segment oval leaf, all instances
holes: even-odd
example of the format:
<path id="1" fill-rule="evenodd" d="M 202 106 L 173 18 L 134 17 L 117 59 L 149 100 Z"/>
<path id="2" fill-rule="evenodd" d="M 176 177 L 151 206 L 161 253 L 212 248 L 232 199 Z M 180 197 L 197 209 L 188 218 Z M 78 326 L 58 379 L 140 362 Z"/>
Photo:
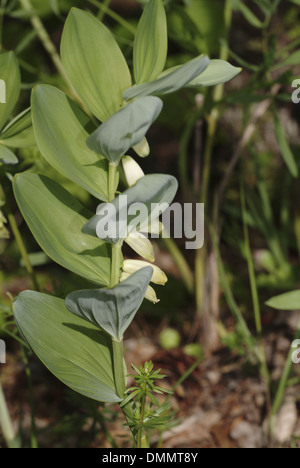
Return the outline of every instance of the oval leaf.
<path id="1" fill-rule="evenodd" d="M 297 178 L 299 173 L 297 165 L 293 154 L 286 138 L 284 130 L 281 122 L 276 112 L 274 112 L 274 118 L 275 132 L 278 144 L 280 148 L 282 156 L 290 172 L 293 177 Z"/>
<path id="2" fill-rule="evenodd" d="M 300 290 L 295 290 L 297 291 L 293 291 L 276 296 L 272 298 L 266 302 L 266 305 L 272 308 L 280 310 L 300 310 Z"/>
<path id="3" fill-rule="evenodd" d="M 13 182 L 13 186 L 16 199 L 24 218 L 37 241 L 46 254 L 56 262 L 65 268 L 95 283 L 107 286 L 110 280 L 110 263 L 108 246 L 82 233 L 81 229 L 86 223 L 90 215 L 88 211 L 71 195 L 61 186 L 47 177 L 30 173 L 16 175 Z"/>
<path id="4" fill-rule="evenodd" d="M 166 62 L 168 45 L 167 28 L 166 15 L 162 0 L 151 0 L 146 6 L 139 22 L 135 38 L 133 52 L 133 64 L 135 80 L 137 84 L 143 83 L 155 79 L 163 70 Z"/>
<path id="5" fill-rule="evenodd" d="M 176 194 L 178 187 L 178 182 L 173 176 L 161 174 L 150 174 L 138 180 L 137 184 L 128 189 L 110 203 L 101 205 L 96 214 L 84 227 L 82 231 L 93 236 L 98 236 L 103 240 L 115 244 L 126 239 L 130 233 L 138 231 L 138 225 L 143 226 L 148 222 L 148 224 L 159 216 L 159 210 L 161 214 L 172 202 Z"/>
<path id="6" fill-rule="evenodd" d="M 31 291 L 26 291 L 18 295 L 13 305 L 14 316 L 19 329 L 27 342 L 43 363 L 56 377 L 73 390 L 89 398 L 104 402 L 121 402 L 117 396 L 114 381 L 111 356 L 111 341 L 109 337 L 91 324 L 83 324 L 82 320 L 70 314 L 66 308 L 63 300 L 43 294 Z"/>
<path id="7" fill-rule="evenodd" d="M 132 260 L 128 259 L 123 262 L 123 273 L 126 273 L 131 275 L 138 271 L 139 271 L 147 266 L 151 266 L 153 269 L 153 274 L 151 280 L 151 282 L 156 284 L 159 285 L 165 285 L 168 280 L 167 276 L 166 275 L 159 267 L 155 265 L 151 265 L 148 263 L 144 261 L 138 260 Z"/>
<path id="8" fill-rule="evenodd" d="M 95 197 L 103 201 L 108 199 L 107 163 L 104 157 L 97 155 L 87 147 L 86 142 L 89 133 L 83 128 L 90 123 L 90 119 L 86 115 L 78 106 L 61 91 L 54 87 L 47 85 L 40 85 L 34 91 L 32 95 L 32 111 L 34 130 L 38 146 L 44 157 L 56 170 L 65 176 L 84 188 Z"/>
<path id="9" fill-rule="evenodd" d="M 215 59 L 216 60 L 211 60 L 208 66 L 204 72 L 199 76 L 191 81 L 187 86 L 190 87 L 204 87 L 213 86 L 225 83 L 229 81 L 239 74 L 242 70 L 242 68 L 234 67 L 228 62 L 223 60 Z"/>
<path id="10" fill-rule="evenodd" d="M 143 269 L 129 277 L 129 278 L 112 289 L 106 289 L 77 291 L 70 294 L 66 297 L 66 306 L 69 311 L 99 327 L 105 331 L 116 341 L 122 341 L 125 332 L 131 323 L 142 303 L 153 273 L 152 266 Z"/>
<path id="11" fill-rule="evenodd" d="M 150 262 L 154 262 L 155 261 L 155 257 L 153 245 L 149 239 L 149 238 L 144 235 L 143 233 L 135 231 L 129 234 L 125 241 L 129 247 L 130 247 L 140 256 L 146 260 Z"/>
<path id="12" fill-rule="evenodd" d="M 13 119 L 4 129 L 0 136 L 0 142 L 10 147 L 15 148 L 23 148 L 32 146 L 36 144 L 35 138 L 32 125 L 31 108 L 28 108 Z"/>
<path id="13" fill-rule="evenodd" d="M 141 96 L 158 95 L 162 95 L 172 93 L 184 87 L 203 72 L 209 66 L 209 58 L 202 55 L 194 59 L 168 73 L 165 74 L 156 80 L 138 85 L 133 86 L 132 88 L 128 89 L 123 93 L 123 97 L 125 100 L 129 100 L 135 97 Z"/>
<path id="14" fill-rule="evenodd" d="M 7 122 L 18 100 L 20 92 L 20 83 L 21 85 L 19 66 L 16 58 L 13 52 L 8 52 L 0 55 L 0 80 L 2 80 L 1 85 L 5 92 L 5 103 L 0 102 L 0 130 Z"/>
<path id="15" fill-rule="evenodd" d="M 163 106 L 161 99 L 151 96 L 136 99 L 114 115 L 98 128 L 87 140 L 87 144 L 91 150 L 103 155 L 112 163 L 118 164 L 122 157 L 130 148 L 138 144 L 145 136 L 150 127 L 160 114 Z"/>
<path id="16" fill-rule="evenodd" d="M 282 67 L 288 66 L 292 66 L 299 65 L 300 61 L 300 50 L 298 50 L 290 54 L 281 62 L 275 66 L 275 69 Z"/>
<path id="17" fill-rule="evenodd" d="M 258 18 L 257 17 L 243 2 L 239 2 L 238 4 L 238 8 L 241 12 L 250 25 L 254 26 L 256 28 L 262 28 L 264 27 L 264 23 Z"/>
<path id="18" fill-rule="evenodd" d="M 90 111 L 101 121 L 105 121 L 123 106 L 122 92 L 131 86 L 131 76 L 125 59 L 111 32 L 98 20 L 90 14 L 74 7 L 69 14 L 64 27 L 61 46 L 61 54 L 64 67 L 73 86 Z"/>
<path id="19" fill-rule="evenodd" d="M 6 147 L 0 144 L 0 165 L 3 164 L 14 165 L 18 163 L 18 159 L 12 151 Z"/>

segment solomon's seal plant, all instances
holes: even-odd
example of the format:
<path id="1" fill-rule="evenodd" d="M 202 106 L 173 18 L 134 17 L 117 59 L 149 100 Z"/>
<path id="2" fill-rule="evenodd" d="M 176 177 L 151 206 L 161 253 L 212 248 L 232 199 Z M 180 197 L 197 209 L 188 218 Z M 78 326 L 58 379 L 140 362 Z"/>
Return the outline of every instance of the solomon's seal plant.
<path id="1" fill-rule="evenodd" d="M 11 115 L 17 104 L 21 89 L 21 80 L 19 67 L 16 56 L 13 52 L 5 52 L 0 55 L 0 66 L 1 82 L 5 83 L 4 90 L 4 103 L 0 104 L 0 239 L 9 239 L 9 232 L 6 226 L 7 220 L 5 215 L 1 210 L 6 204 L 6 199 L 4 187 L 6 181 L 9 180 L 9 185 L 11 178 L 9 168 L 17 164 L 18 159 L 14 151 L 20 147 L 24 148 L 35 144 L 32 128 L 30 107 L 11 120 Z"/>
<path id="2" fill-rule="evenodd" d="M 157 234 L 161 229 L 157 212 L 150 209 L 152 204 L 170 206 L 179 187 L 174 176 L 163 174 L 144 175 L 136 160 L 126 155 L 132 147 L 138 156 L 146 157 L 150 152 L 146 137 L 147 131 L 160 114 L 163 104 L 159 96 L 173 92 L 183 87 L 208 86 L 227 81 L 240 71 L 223 61 L 210 61 L 207 56 L 200 56 L 178 67 L 164 70 L 167 56 L 167 37 L 166 18 L 162 0 L 151 0 L 145 8 L 137 29 L 133 52 L 133 80 L 124 56 L 110 31 L 92 15 L 79 9 L 72 9 L 67 19 L 62 36 L 61 55 L 65 70 L 80 99 L 89 111 L 89 116 L 78 105 L 59 89 L 48 85 L 38 85 L 32 92 L 32 120 L 37 144 L 46 161 L 63 175 L 85 189 L 101 203 L 95 216 L 60 185 L 50 178 L 31 172 L 17 175 L 14 180 L 14 193 L 22 214 L 40 246 L 55 262 L 95 284 L 95 289 L 75 291 L 63 299 L 32 291 L 22 292 L 14 301 L 14 315 L 20 331 L 32 349 L 53 374 L 74 390 L 99 402 L 119 402 L 138 446 L 147 446 L 133 400 L 126 392 L 126 368 L 124 364 L 123 341 L 124 335 L 146 296 L 153 302 L 159 301 L 150 283 L 165 284 L 166 276 L 160 269 L 151 265 L 154 261 L 153 247 L 146 234 L 153 229 Z M 123 260 L 122 249 L 125 242 L 143 258 L 139 261 Z M 148 208 L 144 217 L 139 217 L 139 227 L 132 223 L 135 203 L 141 203 Z M 127 188 L 122 194 L 118 192 L 121 166 L 127 182 Z M 125 225 L 119 209 L 126 195 L 127 225 Z M 143 386 L 142 400 L 156 387 Z M 106 229 L 98 228 L 104 218 Z M 145 374 L 151 380 L 152 370 Z"/>

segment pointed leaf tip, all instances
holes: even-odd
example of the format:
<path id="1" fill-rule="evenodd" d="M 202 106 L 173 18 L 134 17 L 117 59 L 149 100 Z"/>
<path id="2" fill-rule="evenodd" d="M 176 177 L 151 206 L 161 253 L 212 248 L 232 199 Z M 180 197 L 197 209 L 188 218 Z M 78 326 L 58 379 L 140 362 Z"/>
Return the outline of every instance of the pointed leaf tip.
<path id="1" fill-rule="evenodd" d="M 135 79 L 137 84 L 147 82 L 157 78 L 159 74 L 163 71 L 166 62 L 168 45 L 166 12 L 162 0 L 151 0 L 146 6 L 139 22 L 135 38 L 133 52 L 133 64 Z"/>
<path id="2" fill-rule="evenodd" d="M 158 96 L 172 93 L 177 91 L 182 88 L 186 87 L 190 82 L 206 70 L 209 64 L 209 57 L 201 55 L 181 66 L 177 67 L 170 71 L 166 71 L 159 77 L 155 80 L 134 86 L 126 90 L 123 94 L 123 98 L 127 101 L 136 97 L 153 95 L 154 96 Z"/>
<path id="3" fill-rule="evenodd" d="M 125 280 L 112 289 L 87 290 L 74 292 L 68 295 L 66 299 L 66 306 L 69 311 L 103 330 L 107 333 L 116 341 L 121 341 L 125 332 L 131 323 L 142 303 L 147 289 L 153 274 L 153 270 L 151 266 L 142 269 Z"/>
<path id="4" fill-rule="evenodd" d="M 123 103 L 122 92 L 131 86 L 131 75 L 127 64 L 122 52 L 109 29 L 91 14 L 80 9 L 72 8 L 68 16 L 64 27 L 61 45 L 61 55 L 63 64 L 67 74 L 74 88 L 90 111 L 102 122 L 106 120 L 121 108 Z"/>
<path id="5" fill-rule="evenodd" d="M 136 99 L 115 114 L 98 128 L 87 140 L 87 144 L 90 149 L 106 157 L 110 162 L 118 164 L 122 157 L 128 150 L 141 142 L 145 136 L 153 122 L 158 118 L 163 106 L 161 99 L 153 96 L 149 96 Z"/>
<path id="6" fill-rule="evenodd" d="M 121 401 L 117 395 L 114 380 L 111 353 L 111 341 L 109 337 L 91 324 L 83 324 L 81 319 L 71 315 L 66 308 L 63 300 L 58 298 L 32 291 L 25 291 L 18 295 L 13 305 L 14 316 L 19 329 L 28 344 L 47 368 L 60 380 L 75 391 L 89 398 L 99 401 L 112 403 Z"/>

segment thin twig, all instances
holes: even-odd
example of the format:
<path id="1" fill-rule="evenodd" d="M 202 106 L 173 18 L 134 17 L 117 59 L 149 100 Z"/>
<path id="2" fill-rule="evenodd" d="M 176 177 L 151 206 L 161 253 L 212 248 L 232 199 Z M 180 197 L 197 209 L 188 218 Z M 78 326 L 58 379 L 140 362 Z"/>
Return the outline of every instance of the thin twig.
<path id="1" fill-rule="evenodd" d="M 67 85 L 70 96 L 79 103 L 83 110 L 91 117 L 92 117 L 90 112 L 85 105 L 77 93 L 72 84 L 65 70 L 59 54 L 52 40 L 39 16 L 35 13 L 30 0 L 19 0 L 24 9 L 30 16 L 30 20 L 33 27 L 36 33 L 50 57 L 59 74 L 61 75 Z"/>
<path id="2" fill-rule="evenodd" d="M 20 441 L 16 436 L 13 427 L 12 423 L 7 406 L 6 400 L 3 391 L 2 386 L 0 381 L 0 426 L 2 430 L 8 448 L 20 448 Z"/>
<path id="3" fill-rule="evenodd" d="M 30 16 L 30 20 L 34 29 L 41 41 L 44 47 L 49 54 L 57 70 L 62 76 L 70 89 L 73 89 L 72 85 L 65 71 L 58 53 L 55 46 L 52 41 L 48 33 L 39 17 L 35 13 L 30 1 L 31 0 L 19 0 L 24 9 Z"/>
<path id="4" fill-rule="evenodd" d="M 195 140 L 194 146 L 195 144 L 194 151 L 194 164 L 193 179 L 194 191 L 197 196 L 199 196 L 201 184 L 201 160 L 202 142 L 202 138 L 203 120 L 199 119 L 196 124 L 195 131 L 195 137 L 194 142 Z"/>
<path id="5" fill-rule="evenodd" d="M 224 194 L 224 193 L 234 170 L 242 155 L 243 150 L 248 144 L 254 134 L 257 127 L 257 123 L 265 114 L 272 103 L 272 98 L 270 98 L 263 101 L 256 107 L 254 111 L 250 122 L 246 128 L 244 132 L 242 137 L 237 145 L 236 149 L 229 164 L 221 182 L 218 193 L 217 212 L 218 214 Z M 272 97 L 276 96 L 281 88 L 281 84 L 276 84 L 271 88 L 271 93 Z"/>
<path id="6" fill-rule="evenodd" d="M 4 50 L 3 49 L 3 45 L 2 41 L 3 37 L 3 22 L 7 0 L 2 0 L 0 4 L 0 51 Z"/>
<path id="7" fill-rule="evenodd" d="M 109 16 L 117 22 L 133 35 L 135 35 L 136 31 L 136 28 L 127 21 L 121 16 L 111 9 L 104 3 L 99 2 L 101 1 L 95 0 L 89 0 L 89 4 L 90 3 L 98 8 L 107 15 Z"/>
<path id="8" fill-rule="evenodd" d="M 218 106 L 211 109 L 211 111 L 207 118 L 207 129 L 206 140 L 203 155 L 202 176 L 200 194 L 200 201 L 206 205 L 208 200 L 208 192 L 211 175 L 212 159 L 217 127 L 220 115 L 220 110 Z M 197 250 L 195 261 L 195 291 L 196 311 L 198 316 L 201 316 L 203 309 L 205 294 L 205 264 L 207 257 L 207 249 L 204 247 Z M 228 42 L 232 20 L 232 6 L 230 0 L 225 0 L 224 13 L 225 35 L 226 42 Z M 213 92 L 213 100 L 214 104 L 218 104 L 223 98 L 225 84 L 223 83 L 216 86 Z M 229 53 L 227 46 L 222 42 L 220 50 L 220 60 L 227 60 Z"/>
<path id="9" fill-rule="evenodd" d="M 27 355 L 27 351 L 25 347 L 21 345 L 22 356 L 25 367 L 25 371 L 29 393 L 30 411 L 31 425 L 30 438 L 31 448 L 38 448 L 37 435 L 36 425 L 35 420 L 35 406 L 34 401 L 33 388 L 31 372 Z"/>
<path id="10" fill-rule="evenodd" d="M 181 275 L 183 281 L 189 293 L 192 294 L 194 293 L 194 276 L 192 271 L 186 259 L 177 245 L 174 240 L 170 237 L 166 237 L 162 239 L 165 245 L 172 257 Z"/>
<path id="11" fill-rule="evenodd" d="M 103 5 L 102 3 L 99 7 L 98 19 L 102 22 L 103 22 L 106 12 L 103 7 L 109 8 L 111 1 L 112 0 L 103 0 Z"/>
<path id="12" fill-rule="evenodd" d="M 21 255 L 23 259 L 27 272 L 31 279 L 33 287 L 35 291 L 39 291 L 39 285 L 35 273 L 31 264 L 29 256 L 24 243 L 20 232 L 15 218 L 13 214 L 8 206 L 6 206 L 7 219 L 8 219 L 10 226 L 17 244 Z"/>

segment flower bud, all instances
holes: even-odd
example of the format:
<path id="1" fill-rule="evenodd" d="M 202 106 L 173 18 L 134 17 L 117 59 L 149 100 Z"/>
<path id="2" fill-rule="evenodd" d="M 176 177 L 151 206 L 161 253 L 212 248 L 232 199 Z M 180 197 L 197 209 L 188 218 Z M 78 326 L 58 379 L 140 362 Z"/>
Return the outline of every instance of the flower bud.
<path id="1" fill-rule="evenodd" d="M 151 286 L 148 286 L 147 291 L 146 289 L 145 299 L 153 303 L 154 304 L 156 304 L 161 301 L 158 299 L 156 294 L 154 290 Z M 122 282 L 132 275 L 128 274 L 130 273 L 123 272 L 120 280 Z"/>
<path id="2" fill-rule="evenodd" d="M 156 304 L 160 302 L 160 299 L 157 298 L 155 290 L 150 286 L 149 285 L 146 291 L 145 298 L 146 299 L 154 304 Z"/>
<path id="3" fill-rule="evenodd" d="M 137 155 L 143 158 L 144 158 L 150 155 L 150 150 L 148 142 L 146 138 L 144 137 L 142 141 L 133 147 L 134 151 L 138 154 Z"/>
<path id="4" fill-rule="evenodd" d="M 143 171 L 136 161 L 131 157 L 129 156 L 124 156 L 122 160 L 123 167 L 127 183 L 128 183 L 129 187 L 130 187 L 136 184 L 136 182 L 140 179 L 145 175 Z"/>
<path id="5" fill-rule="evenodd" d="M 164 228 L 162 222 L 158 219 L 160 218 L 157 218 L 150 221 L 148 220 L 143 224 L 141 226 L 139 230 L 139 231 L 143 233 L 147 233 L 157 237 L 162 233 Z"/>
<path id="6" fill-rule="evenodd" d="M 159 285 L 165 285 L 168 280 L 168 279 L 165 273 L 158 267 L 147 262 L 139 260 L 125 260 L 123 266 L 123 272 L 126 273 L 130 274 L 130 275 L 141 269 L 145 267 L 150 266 L 153 268 L 153 275 L 151 281 L 151 282 L 156 284 Z"/>
<path id="7" fill-rule="evenodd" d="M 126 240 L 125 241 L 136 253 L 146 260 L 150 261 L 152 264 L 155 260 L 154 251 L 153 246 L 149 239 L 144 235 L 141 233 L 137 231 L 130 233 Z"/>

